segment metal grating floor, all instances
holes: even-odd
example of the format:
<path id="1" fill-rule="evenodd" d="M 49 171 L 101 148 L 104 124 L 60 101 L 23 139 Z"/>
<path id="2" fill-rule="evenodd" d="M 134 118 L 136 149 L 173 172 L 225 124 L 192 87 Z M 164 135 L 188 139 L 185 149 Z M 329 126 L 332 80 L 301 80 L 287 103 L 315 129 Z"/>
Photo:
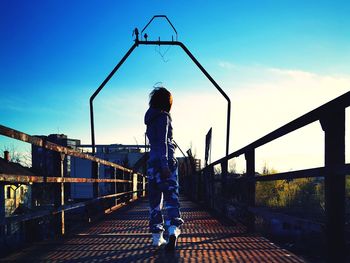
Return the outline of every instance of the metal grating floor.
<path id="1" fill-rule="evenodd" d="M 97 222 L 73 235 L 57 241 L 41 242 L 27 248 L 0 261 L 13 262 L 131 262 L 253 262 L 306 262 L 300 258 L 286 250 L 279 247 L 263 237 L 245 234 L 245 227 L 239 224 L 231 225 L 215 218 L 194 203 L 182 198 L 182 213 L 185 223 L 182 228 L 182 233 L 178 241 L 176 253 L 166 253 L 160 248 L 151 247 L 151 236 L 148 232 L 148 209 L 146 200 L 140 201 L 130 207 L 115 212 L 109 215 L 102 221 Z"/>

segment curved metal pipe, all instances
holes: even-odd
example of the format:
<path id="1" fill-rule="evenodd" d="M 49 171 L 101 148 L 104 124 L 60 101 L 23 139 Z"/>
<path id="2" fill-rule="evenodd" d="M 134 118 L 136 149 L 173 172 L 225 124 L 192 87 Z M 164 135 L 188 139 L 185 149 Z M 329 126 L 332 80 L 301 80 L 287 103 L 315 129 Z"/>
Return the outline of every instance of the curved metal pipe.
<path id="1" fill-rule="evenodd" d="M 156 18 L 165 18 L 173 29 L 176 35 L 176 41 L 178 37 L 178 34 L 175 28 L 171 22 L 166 15 L 155 15 L 147 24 L 142 30 L 141 33 L 141 40 L 142 38 L 142 34 L 152 21 Z"/>
<path id="2" fill-rule="evenodd" d="M 137 41 L 139 45 L 176 45 L 181 47 L 185 52 L 192 60 L 202 72 L 216 88 L 227 101 L 228 104 L 227 109 L 227 120 L 226 139 L 226 157 L 229 153 L 229 148 L 230 132 L 230 128 L 231 102 L 229 97 L 228 96 L 216 82 L 193 55 L 182 42 L 176 41 Z"/>
<path id="3" fill-rule="evenodd" d="M 230 98 L 227 95 L 210 75 L 198 61 L 182 42 L 176 41 L 139 41 L 137 37 L 133 45 L 117 65 L 107 77 L 95 92 L 90 98 L 90 109 L 91 129 L 92 149 L 93 155 L 95 152 L 95 141 L 94 126 L 93 103 L 94 98 L 95 98 L 105 85 L 115 73 L 128 57 L 132 52 L 138 45 L 176 45 L 181 47 L 185 52 L 192 60 L 202 72 L 216 88 L 224 97 L 227 101 L 228 104 L 227 109 L 227 119 L 226 142 L 226 157 L 229 153 L 230 126 L 231 104 Z"/>
<path id="4" fill-rule="evenodd" d="M 115 73 L 137 46 L 137 42 L 135 40 L 135 43 L 133 45 L 124 56 L 120 61 L 110 73 L 107 77 L 102 83 L 99 87 L 93 94 L 90 98 L 90 113 L 91 131 L 92 149 L 92 153 L 95 154 L 95 140 L 94 125 L 94 121 L 93 102 L 94 98 L 96 97 L 106 84 L 111 78 Z"/>

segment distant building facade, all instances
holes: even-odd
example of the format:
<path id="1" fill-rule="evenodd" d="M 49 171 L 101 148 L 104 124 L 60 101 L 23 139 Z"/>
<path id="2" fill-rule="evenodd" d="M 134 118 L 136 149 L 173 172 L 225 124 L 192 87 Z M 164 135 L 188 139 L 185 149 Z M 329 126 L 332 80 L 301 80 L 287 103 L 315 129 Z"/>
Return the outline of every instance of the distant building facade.
<path id="1" fill-rule="evenodd" d="M 118 144 L 113 144 L 109 145 L 96 145 L 96 152 L 95 156 L 102 159 L 118 164 L 124 167 L 132 169 L 137 162 L 142 158 L 144 154 L 139 147 L 135 146 Z M 74 158 L 71 163 L 71 176 L 74 177 L 91 178 L 91 163 L 90 161 Z M 77 183 L 72 185 L 71 190 L 71 195 L 73 199 L 79 199 L 92 198 L 93 195 L 92 184 Z M 114 168 L 102 165 L 100 165 L 98 171 L 100 179 L 125 179 L 129 180 L 131 175 L 118 171 L 114 172 Z M 105 195 L 116 192 L 126 191 L 125 187 L 111 183 L 99 183 L 99 195 Z"/>
<path id="2" fill-rule="evenodd" d="M 9 216 L 19 212 L 19 210 L 26 208 L 30 209 L 32 205 L 31 202 L 31 185 L 27 184 L 5 184 L 3 189 L 4 193 L 5 205 L 5 216 Z M 5 150 L 4 158 L 0 158 L 0 173 L 3 174 L 19 175 L 34 176 L 30 168 L 24 167 L 18 163 L 11 162 L 11 160 L 8 152 Z"/>
<path id="3" fill-rule="evenodd" d="M 136 163 L 140 160 L 144 154 L 138 146 L 117 144 L 109 145 L 96 145 L 96 157 L 112 162 L 128 168 L 133 168 Z M 60 165 L 61 157 L 59 153 L 32 145 L 32 166 L 34 171 L 41 175 L 50 177 L 61 177 Z M 69 156 L 65 156 L 63 167 L 63 173 L 65 177 L 82 178 L 92 178 L 91 173 L 92 169 L 91 165 L 91 161 L 79 158 Z M 65 201 L 81 200 L 93 198 L 93 188 L 92 183 L 65 183 Z M 34 189 L 33 194 L 33 198 L 38 202 L 45 204 L 52 204 L 59 205 L 60 199 L 54 198 L 60 195 L 60 184 L 50 184 L 48 189 L 42 189 L 42 186 L 38 186 L 38 189 Z M 35 136 L 44 140 L 76 150 L 91 148 L 91 146 L 82 146 L 80 140 L 68 138 L 65 134 L 52 134 L 48 136 Z M 100 180 L 104 178 L 130 179 L 130 175 L 121 173 L 118 170 L 115 175 L 114 168 L 102 165 L 99 166 L 98 172 Z M 113 193 L 117 190 L 118 192 L 126 190 L 124 188 L 111 183 L 99 183 L 99 195 L 105 195 Z"/>
<path id="4" fill-rule="evenodd" d="M 17 184 L 1 183 L 0 195 L 0 218 L 4 218 L 16 215 L 24 214 L 26 212 L 32 210 L 32 203 L 31 194 L 32 186 L 29 184 Z M 27 237 L 26 237 L 21 223 L 12 223 L 0 227 L 0 255 L 4 253 L 4 252 L 1 248 L 5 248 L 5 244 L 7 249 L 15 248 L 21 245 Z M 17 163 L 11 162 L 9 152 L 5 151 L 4 158 L 0 158 L 0 174 L 30 176 L 34 175 L 30 168 L 25 167 Z"/>
<path id="5" fill-rule="evenodd" d="M 43 148 L 38 146 L 32 145 L 32 168 L 35 173 L 39 175 L 50 177 L 61 177 L 61 158 L 60 153 Z M 33 189 L 33 198 L 37 205 L 51 204 L 60 205 L 60 198 L 56 198 L 60 196 L 60 184 L 51 184 L 45 186 L 39 185 Z M 76 150 L 80 144 L 80 140 L 68 138 L 65 134 L 51 134 L 48 136 L 35 136 L 44 140 L 66 147 L 71 148 Z M 65 156 L 63 164 L 63 171 L 64 177 L 71 177 L 71 164 L 73 157 L 69 156 Z M 65 198 L 67 202 L 71 197 L 71 193 L 70 184 L 65 184 Z"/>

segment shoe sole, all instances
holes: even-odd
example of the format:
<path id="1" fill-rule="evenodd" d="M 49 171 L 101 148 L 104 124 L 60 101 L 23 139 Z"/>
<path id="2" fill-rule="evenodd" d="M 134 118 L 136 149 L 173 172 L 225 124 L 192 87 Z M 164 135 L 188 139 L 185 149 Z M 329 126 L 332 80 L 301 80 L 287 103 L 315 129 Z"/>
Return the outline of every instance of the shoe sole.
<path id="1" fill-rule="evenodd" d="M 166 245 L 166 241 L 156 244 L 152 243 L 152 247 L 161 247 L 165 245 Z"/>
<path id="2" fill-rule="evenodd" d="M 165 250 L 168 251 L 174 251 L 176 247 L 176 237 L 175 235 L 171 235 L 169 238 L 169 240 L 165 247 Z"/>

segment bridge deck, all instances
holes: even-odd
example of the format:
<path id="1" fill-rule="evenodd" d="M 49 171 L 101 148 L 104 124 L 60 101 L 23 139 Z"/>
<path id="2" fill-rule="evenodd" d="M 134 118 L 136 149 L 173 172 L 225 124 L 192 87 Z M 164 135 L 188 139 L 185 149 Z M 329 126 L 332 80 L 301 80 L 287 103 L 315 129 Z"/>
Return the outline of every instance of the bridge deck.
<path id="1" fill-rule="evenodd" d="M 118 211 L 109 215 L 103 220 L 60 240 L 38 243 L 6 258 L 5 261 L 48 262 L 177 262 L 297 262 L 305 262 L 288 251 L 279 247 L 263 237 L 245 234 L 243 226 L 239 224 L 231 225 L 215 218 L 195 204 L 182 198 L 182 212 L 185 223 L 182 229 L 182 234 L 179 239 L 177 251 L 172 254 L 166 253 L 162 250 L 151 247 L 151 237 L 148 231 L 148 216 L 147 201 L 143 200 L 122 211 Z"/>

